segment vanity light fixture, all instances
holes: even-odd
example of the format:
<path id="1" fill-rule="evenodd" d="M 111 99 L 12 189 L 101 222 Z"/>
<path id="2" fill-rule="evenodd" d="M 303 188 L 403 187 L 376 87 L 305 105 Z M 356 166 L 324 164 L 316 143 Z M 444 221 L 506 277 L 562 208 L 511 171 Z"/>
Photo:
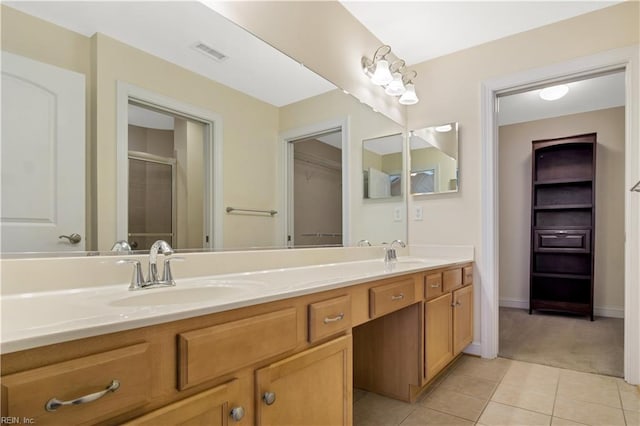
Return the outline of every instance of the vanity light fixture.
<path id="1" fill-rule="evenodd" d="M 539 94 L 540 98 L 544 100 L 551 101 L 559 99 L 565 96 L 569 92 L 569 87 L 564 84 L 548 87 L 541 90 Z"/>
<path id="2" fill-rule="evenodd" d="M 365 56 L 361 58 L 361 63 L 363 71 L 370 79 L 372 83 L 384 87 L 387 94 L 395 97 L 400 96 L 399 103 L 405 105 L 411 105 L 418 102 L 413 79 L 418 75 L 414 70 L 408 71 L 405 68 L 405 61 L 400 59 L 390 63 L 388 57 L 391 53 L 391 48 L 387 45 L 383 45 L 376 50 L 371 60 Z"/>

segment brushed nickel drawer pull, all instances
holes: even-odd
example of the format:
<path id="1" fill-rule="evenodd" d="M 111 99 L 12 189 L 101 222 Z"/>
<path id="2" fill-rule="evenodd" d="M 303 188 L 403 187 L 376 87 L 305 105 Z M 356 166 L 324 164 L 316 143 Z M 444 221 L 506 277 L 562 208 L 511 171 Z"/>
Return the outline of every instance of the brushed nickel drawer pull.
<path id="1" fill-rule="evenodd" d="M 72 400 L 66 401 L 61 401 L 56 398 L 52 398 L 45 404 L 45 408 L 47 412 L 52 412 L 56 411 L 59 407 L 64 406 L 78 405 L 87 403 L 95 401 L 101 398 L 110 392 L 115 392 L 120 386 L 120 382 L 117 380 L 115 378 L 105 390 L 86 395 Z"/>
<path id="2" fill-rule="evenodd" d="M 433 288 L 439 288 L 440 286 L 440 284 L 431 284 L 430 287 Z"/>
<path id="3" fill-rule="evenodd" d="M 342 320 L 344 317 L 344 313 L 341 312 L 341 313 L 334 317 L 325 317 L 323 321 L 324 325 L 325 324 L 336 322 Z"/>
<path id="4" fill-rule="evenodd" d="M 404 298 L 404 294 L 402 293 L 398 294 L 400 295 L 395 295 L 391 297 L 392 302 L 393 301 L 402 300 Z"/>

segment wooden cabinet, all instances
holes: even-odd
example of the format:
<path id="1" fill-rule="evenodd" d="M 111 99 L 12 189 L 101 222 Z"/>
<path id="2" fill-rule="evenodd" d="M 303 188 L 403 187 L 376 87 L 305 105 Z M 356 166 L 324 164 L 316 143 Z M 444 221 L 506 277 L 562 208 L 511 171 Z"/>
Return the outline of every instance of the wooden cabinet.
<path id="1" fill-rule="evenodd" d="M 595 185 L 596 133 L 570 137 L 532 142 L 531 235 L 530 314 L 534 310 L 556 310 L 588 315 L 593 319 L 593 278 L 595 219 Z"/>
<path id="2" fill-rule="evenodd" d="M 351 336 L 347 335 L 336 339 L 260 369 L 256 372 L 256 424 L 263 426 L 292 425 L 352 425 L 352 343 Z"/>
<path id="3" fill-rule="evenodd" d="M 17 373 L 2 377 L 2 417 L 30 418 L 37 424 L 93 424 L 144 405 L 149 402 L 151 394 L 151 378 L 149 366 L 151 362 L 151 354 L 147 342 L 125 347 Z M 85 397 L 83 402 L 79 401 L 81 397 Z"/>
<path id="4" fill-rule="evenodd" d="M 458 354 L 469 344 L 473 341 L 473 286 L 467 286 L 453 292 L 452 304 L 453 312 L 453 344 L 454 356 Z"/>
<path id="5" fill-rule="evenodd" d="M 335 298 L 310 304 L 308 314 L 309 342 L 315 342 L 327 337 L 343 332 L 351 328 L 351 298 L 348 294 Z"/>
<path id="6" fill-rule="evenodd" d="M 185 425 L 227 426 L 241 420 L 244 416 L 244 407 L 237 404 L 239 389 L 238 380 L 233 380 L 214 388 L 156 410 L 124 424 L 126 426 L 152 426 L 161 425 L 166 426 Z"/>
<path id="7" fill-rule="evenodd" d="M 370 317 L 375 318 L 403 308 L 416 302 L 415 295 L 415 283 L 413 275 L 409 277 L 392 282 L 388 284 L 373 287 L 369 290 L 370 296 Z"/>
<path id="8" fill-rule="evenodd" d="M 473 266 L 444 271 L 443 275 L 448 275 L 449 288 L 457 288 L 434 299 L 426 301 L 424 305 L 424 345 L 424 368 L 423 383 L 426 383 L 432 379 L 445 367 L 469 344 L 473 341 Z"/>
<path id="9" fill-rule="evenodd" d="M 454 358 L 453 346 L 452 293 L 447 293 L 437 298 L 429 301 L 425 302 L 425 375 L 424 373 L 425 382 L 430 380 L 448 364 Z"/>

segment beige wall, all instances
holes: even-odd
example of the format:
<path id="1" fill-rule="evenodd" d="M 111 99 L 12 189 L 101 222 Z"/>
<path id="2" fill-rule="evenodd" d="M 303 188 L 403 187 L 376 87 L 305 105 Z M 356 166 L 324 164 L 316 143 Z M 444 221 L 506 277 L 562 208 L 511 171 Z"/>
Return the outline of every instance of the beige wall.
<path id="1" fill-rule="evenodd" d="M 528 303 L 529 295 L 530 214 L 531 194 L 531 141 L 597 132 L 596 194 L 595 275 L 594 305 L 596 309 L 611 309 L 621 316 L 624 305 L 624 106 L 598 111 L 499 127 L 499 137 L 500 251 L 500 297 L 503 304 L 512 305 Z"/>
<path id="2" fill-rule="evenodd" d="M 176 220 L 177 248 L 184 248 L 203 247 L 204 243 L 203 239 L 204 207 L 203 197 L 204 191 L 204 136 L 205 126 L 197 122 L 181 119 L 175 119 L 175 145 L 177 162 L 176 181 L 176 189 L 177 205 Z"/>
<path id="3" fill-rule="evenodd" d="M 352 240 L 352 244 L 362 239 L 366 239 L 375 244 L 391 241 L 398 238 L 406 240 L 406 220 L 397 222 L 393 220 L 394 208 L 400 208 L 404 213 L 405 205 L 404 200 L 363 200 L 362 151 L 362 140 L 399 133 L 403 131 L 399 125 L 339 90 L 334 91 L 280 108 L 280 130 L 284 132 L 334 120 L 348 119 L 349 133 L 349 144 L 344 155 L 348 156 L 350 166 L 348 172 L 349 205 L 347 207 L 351 213 L 352 219 L 350 224 Z"/>

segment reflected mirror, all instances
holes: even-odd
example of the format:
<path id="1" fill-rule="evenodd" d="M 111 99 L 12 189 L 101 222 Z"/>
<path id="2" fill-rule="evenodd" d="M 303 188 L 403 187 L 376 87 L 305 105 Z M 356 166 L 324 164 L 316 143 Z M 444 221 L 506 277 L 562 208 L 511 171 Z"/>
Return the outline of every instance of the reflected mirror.
<path id="1" fill-rule="evenodd" d="M 459 187 L 458 168 L 458 122 L 442 124 L 409 131 L 410 157 L 410 194 L 419 195 L 434 194 L 452 192 L 457 192 Z"/>
<path id="2" fill-rule="evenodd" d="M 394 134 L 386 136 L 363 140 L 363 198 L 368 199 L 385 199 L 402 196 L 403 154 L 403 138 L 402 134 Z"/>
<path id="3" fill-rule="evenodd" d="M 343 171 L 342 226 L 298 230 L 307 233 L 345 234 L 340 244 L 354 245 L 360 238 L 376 242 L 407 238 L 402 200 L 382 206 L 363 202 L 361 192 L 361 140 L 404 132 L 403 128 L 297 63 L 199 2 L 68 2 L 4 2 L 0 5 L 2 22 L 3 84 L 7 72 L 4 59 L 5 52 L 50 66 L 43 74 L 49 75 L 52 68 L 81 77 L 78 111 L 71 117 L 84 124 L 74 131 L 84 149 L 84 158 L 75 158 L 74 169 L 80 172 L 80 178 L 70 178 L 68 167 L 51 163 L 55 159 L 65 159 L 67 155 L 20 157 L 14 164 L 33 169 L 33 159 L 51 165 L 50 169 L 37 168 L 41 173 L 34 175 L 30 185 L 49 198 L 27 201 L 11 212 L 12 227 L 17 214 L 31 214 L 36 206 L 39 216 L 29 224 L 34 232 L 33 241 L 48 241 L 48 246 L 14 245 L 18 238 L 4 240 L 8 210 L 3 187 L 2 220 L 3 252 L 108 252 L 116 241 L 123 238 L 118 223 L 136 222 L 137 228 L 126 232 L 135 234 L 141 247 L 143 238 L 174 233 L 173 244 L 182 249 L 235 249 L 286 246 L 293 199 L 286 186 L 285 134 L 303 135 L 323 130 L 327 123 L 348 123 L 348 137 L 342 141 L 342 155 L 349 160 Z M 183 178 L 180 166 L 181 148 L 159 154 L 134 142 L 134 134 L 145 140 L 143 125 L 132 121 L 131 135 L 120 131 L 119 121 L 128 121 L 126 95 L 122 112 L 118 89 L 120 82 L 160 97 L 210 113 L 215 119 L 208 138 L 213 147 L 207 155 L 214 170 L 206 170 L 211 201 L 195 199 L 187 217 L 181 195 Z M 165 214 L 161 224 L 146 222 L 118 209 L 119 175 L 153 177 L 157 168 L 163 177 L 151 181 L 164 181 Z M 61 230 L 53 228 L 54 206 L 71 206 L 55 197 L 64 181 L 83 185 L 66 185 L 76 205 L 71 210 L 83 216 Z M 129 171 L 125 147 L 123 162 L 117 145 L 123 134 L 132 141 L 130 160 L 136 162 Z M 55 138 L 42 147 L 42 138 L 35 138 L 42 148 L 31 152 L 55 152 Z M 7 119 L 3 89 L 3 167 L 6 152 L 5 123 Z M 77 232 L 83 239 L 76 245 L 59 235 L 73 236 Z M 334 240 L 309 242 L 308 244 L 337 244 Z M 63 182 L 52 174 L 63 170 Z M 20 68 L 11 75 L 26 76 Z M 13 191 L 18 198 L 28 191 Z M 39 110 L 29 103 L 25 110 Z M 143 201 L 135 196 L 129 202 Z M 140 16 L 153 17 L 142 22 Z M 44 239 L 44 229 L 51 231 Z"/>

